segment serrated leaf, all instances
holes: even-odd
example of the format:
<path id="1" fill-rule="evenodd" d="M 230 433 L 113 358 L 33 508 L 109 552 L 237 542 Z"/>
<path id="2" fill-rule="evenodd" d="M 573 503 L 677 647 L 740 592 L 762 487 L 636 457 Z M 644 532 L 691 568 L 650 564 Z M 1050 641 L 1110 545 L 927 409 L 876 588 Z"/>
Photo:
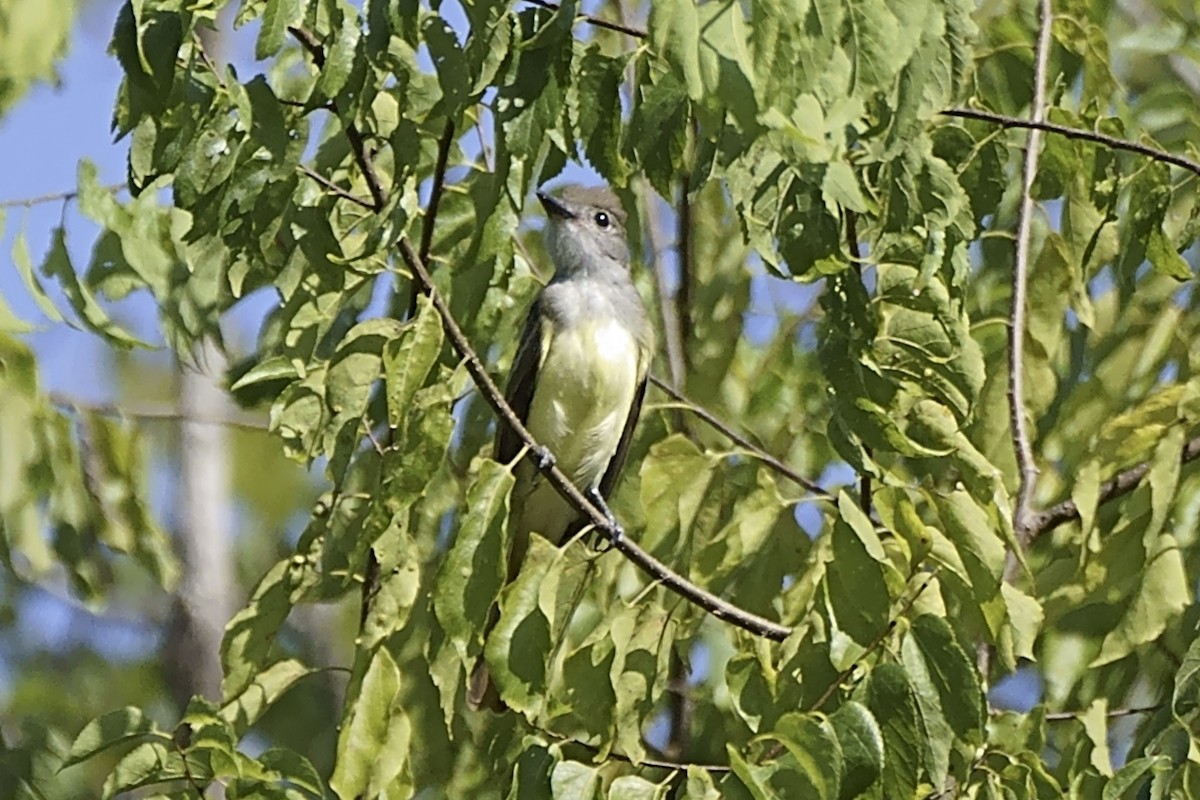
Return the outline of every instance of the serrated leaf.
<path id="1" fill-rule="evenodd" d="M 838 499 L 839 514 L 831 534 L 832 558 L 827 568 L 827 582 L 830 610 L 839 628 L 864 648 L 887 626 L 889 620 L 890 600 L 882 563 L 888 559 L 871 523 L 848 495 L 843 492 Z"/>

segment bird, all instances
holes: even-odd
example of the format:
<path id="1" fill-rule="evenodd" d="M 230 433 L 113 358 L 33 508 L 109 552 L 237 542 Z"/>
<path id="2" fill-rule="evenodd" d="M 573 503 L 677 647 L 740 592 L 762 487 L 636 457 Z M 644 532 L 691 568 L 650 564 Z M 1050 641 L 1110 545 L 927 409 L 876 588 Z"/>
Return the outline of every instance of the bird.
<path id="1" fill-rule="evenodd" d="M 556 194 L 540 191 L 536 194 L 547 215 L 546 247 L 555 270 L 551 281 L 539 292 L 528 313 L 507 384 L 505 399 L 542 449 L 514 465 L 515 481 L 511 496 L 511 544 L 507 561 L 507 581 L 514 581 L 533 532 L 562 546 L 587 524 L 540 471 L 553 462 L 607 517 L 615 539 L 623 534 L 608 505 L 624 465 L 645 395 L 655 336 L 648 312 L 632 280 L 630 251 L 625 226 L 627 218 L 616 195 L 606 187 L 571 186 Z M 467 694 L 470 706 L 504 708 L 490 680 L 486 662 L 479 656 Z M 512 463 L 526 448 L 517 433 L 501 421 L 496 432 L 495 455 L 500 463 Z M 499 616 L 494 608 L 484 634 L 494 626 Z"/>

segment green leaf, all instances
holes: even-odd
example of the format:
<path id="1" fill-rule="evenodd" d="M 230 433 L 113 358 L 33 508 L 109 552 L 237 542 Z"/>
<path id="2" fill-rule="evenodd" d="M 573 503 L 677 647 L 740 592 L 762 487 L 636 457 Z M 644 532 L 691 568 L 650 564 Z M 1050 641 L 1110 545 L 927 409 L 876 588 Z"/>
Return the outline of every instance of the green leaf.
<path id="1" fill-rule="evenodd" d="M 53 322 L 63 322 L 63 317 L 49 297 L 41 283 L 34 272 L 23 230 L 19 228 L 13 238 L 11 255 L 12 261 L 23 281 L 25 286 L 43 314 Z"/>
<path id="2" fill-rule="evenodd" d="M 840 707 L 829 719 L 841 750 L 843 758 L 840 798 L 853 798 L 864 792 L 881 777 L 885 760 L 885 748 L 883 736 L 879 723 L 866 707 L 856 701 L 849 701 Z"/>
<path id="3" fill-rule="evenodd" d="M 597 768 L 573 761 L 565 760 L 555 764 L 551 776 L 552 797 L 556 800 L 594 800 L 599 796 L 600 778 Z"/>
<path id="4" fill-rule="evenodd" d="M 889 623 L 890 600 L 883 565 L 888 559 L 870 521 L 844 491 L 838 498 L 839 517 L 835 521 L 831 536 L 832 558 L 827 568 L 827 585 L 830 609 L 839 629 L 847 634 L 862 647 L 866 647 Z M 857 652 L 848 657 L 857 658 Z"/>
<path id="5" fill-rule="evenodd" d="M 238 732 L 245 732 L 284 694 L 303 678 L 312 673 L 311 669 L 296 659 L 284 659 L 269 666 L 253 675 L 249 682 L 237 696 L 229 700 L 220 710 L 220 717 Z"/>
<path id="6" fill-rule="evenodd" d="M 503 700 L 515 710 L 531 715 L 539 709 L 545 700 L 545 691 L 551 676 L 547 674 L 546 660 L 552 649 L 551 630 L 553 610 L 548 613 L 541 605 L 543 582 L 563 552 L 540 536 L 529 536 L 528 549 L 515 581 L 509 584 L 501 598 L 501 617 L 485 643 L 485 655 L 494 681 Z"/>
<path id="7" fill-rule="evenodd" d="M 1158 773 L 1170 768 L 1170 759 L 1165 756 L 1147 756 L 1130 761 L 1121 768 L 1104 787 L 1102 800 L 1119 800 L 1125 796 L 1128 790 L 1141 785 L 1147 773 Z"/>
<path id="8" fill-rule="evenodd" d="M 356 694 L 348 698 L 348 707 L 338 740 L 337 759 L 330 782 L 331 788 L 341 797 L 375 796 L 389 785 L 406 767 L 406 759 L 411 730 L 401 694 L 401 672 L 387 647 L 380 647 L 371 655 L 369 664 Z"/>
<path id="9" fill-rule="evenodd" d="M 654 51 L 665 59 L 686 88 L 688 96 L 695 101 L 703 97 L 704 89 L 700 66 L 700 24 L 697 5 L 690 0 L 656 0 L 651 3 L 649 19 L 649 41 Z"/>
<path id="10" fill-rule="evenodd" d="M 108 800 L 124 792 L 168 781 L 183 779 L 187 774 L 203 785 L 207 783 L 210 770 L 202 761 L 188 759 L 186 766 L 184 757 L 169 739 L 165 742 L 158 741 L 142 743 L 122 757 L 106 778 L 102 788 L 102 799 Z"/>
<path id="11" fill-rule="evenodd" d="M 490 609 L 504 580 L 507 537 L 505 527 L 508 516 L 509 496 L 515 481 L 512 471 L 489 459 L 482 462 L 477 476 L 468 488 L 465 512 L 451 548 L 438 573 L 433 596 L 433 606 L 438 619 L 464 662 L 476 649 L 475 643 L 484 629 Z"/>
<path id="12" fill-rule="evenodd" d="M 1176 674 L 1172 698 L 1172 713 L 1181 720 L 1200 706 L 1200 636 L 1192 641 Z"/>
<path id="13" fill-rule="evenodd" d="M 940 710 L 956 735 L 966 742 L 979 742 L 985 720 L 984 701 L 978 674 L 973 663 L 954 637 L 954 632 L 944 620 L 926 613 L 914 620 L 902 647 L 904 664 L 908 669 L 924 713 L 928 699 L 936 697 Z"/>
<path id="14" fill-rule="evenodd" d="M 67 251 L 67 241 L 66 230 L 60 226 L 54 229 L 52 242 L 40 269 L 43 276 L 57 279 L 73 308 L 86 327 L 119 347 L 150 347 L 114 322 L 96 300 L 95 296 L 81 283 L 71 262 L 71 255 Z"/>
<path id="15" fill-rule="evenodd" d="M 1161 534 L 1146 555 L 1145 567 L 1140 571 L 1140 586 L 1136 593 L 1124 607 L 1124 613 L 1119 624 L 1104 639 L 1099 653 L 1090 664 L 1095 668 L 1122 658 L 1141 645 L 1158 639 L 1170 623 L 1193 602 L 1193 593 L 1188 579 L 1179 544 L 1171 534 Z"/>
<path id="16" fill-rule="evenodd" d="M 145 738 L 157 738 L 169 743 L 170 737 L 159 730 L 153 721 L 146 718 L 141 709 L 134 707 L 127 707 L 108 713 L 89 722 L 76 737 L 61 767 L 68 767 L 88 759 L 110 747 Z"/>
<path id="17" fill-rule="evenodd" d="M 661 800 L 666 797 L 669 789 L 669 783 L 655 784 L 643 778 L 632 775 L 620 776 L 610 784 L 607 795 L 607 800 Z"/>
<path id="18" fill-rule="evenodd" d="M 416 392 L 423 385 L 441 353 L 444 335 L 439 316 L 428 298 L 422 295 L 418 299 L 417 312 L 414 320 L 406 325 L 397 336 L 388 342 L 384 350 L 383 361 L 387 384 L 387 394 L 389 422 L 393 428 L 399 428 L 409 412 Z"/>
<path id="19" fill-rule="evenodd" d="M 871 672 L 867 689 L 867 703 L 879 725 L 884 747 L 881 787 L 884 797 L 910 797 L 914 794 L 924 761 L 921 745 L 926 733 L 921 726 L 916 696 L 903 667 L 894 663 L 886 663 L 878 666 Z"/>
<path id="20" fill-rule="evenodd" d="M 255 46 L 255 58 L 261 61 L 275 55 L 283 46 L 288 26 L 303 24 L 304 0 L 267 0 Z"/>

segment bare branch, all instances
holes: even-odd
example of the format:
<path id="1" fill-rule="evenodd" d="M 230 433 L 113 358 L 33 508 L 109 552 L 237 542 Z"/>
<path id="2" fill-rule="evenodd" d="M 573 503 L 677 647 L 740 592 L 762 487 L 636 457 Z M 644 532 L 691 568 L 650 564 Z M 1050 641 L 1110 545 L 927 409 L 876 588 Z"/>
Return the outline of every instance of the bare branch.
<path id="1" fill-rule="evenodd" d="M 652 374 L 649 381 L 706 423 L 778 473 L 817 496 L 826 499 L 831 499 L 830 493 L 808 478 L 804 477 L 780 460 L 752 442 L 706 408 L 693 401 L 658 376 Z"/>
<path id="2" fill-rule="evenodd" d="M 613 547 L 658 582 L 719 619 L 729 622 L 753 634 L 776 641 L 783 641 L 791 632 L 790 628 L 744 610 L 696 586 L 652 557 L 627 536 L 615 537 L 616 530 L 601 511 L 594 507 L 557 466 L 549 465 L 540 470 L 566 500 L 598 530 L 613 540 Z M 448 307 L 435 287 L 425 266 L 407 238 L 400 238 L 399 246 L 402 257 L 441 318 L 444 330 L 482 395 L 500 418 L 502 423 L 510 426 L 531 453 L 538 452 L 542 449 L 510 407 L 455 321 Z"/>
<path id="3" fill-rule="evenodd" d="M 1032 499 L 1038 472 L 1035 462 L 1025 415 L 1024 362 L 1024 341 L 1026 330 L 1026 308 L 1032 220 L 1034 212 L 1033 186 L 1037 171 L 1042 132 L 1039 128 L 1029 128 L 1025 151 L 1021 200 L 1018 212 L 1012 305 L 1009 330 L 1009 372 L 1008 393 L 1014 450 L 1019 473 L 1019 484 L 1014 520 L 1018 540 L 1023 543 L 1027 538 Z M 1040 0 L 1040 22 L 1035 59 L 1034 94 L 1031 111 L 1033 123 L 1041 123 L 1045 117 L 1045 88 L 1051 28 L 1053 18 L 1050 0 Z"/>
<path id="4" fill-rule="evenodd" d="M 1179 167 L 1200 176 L 1200 163 L 1179 155 L 1167 152 L 1157 148 L 1097 132 L 1067 126 L 1051 122 L 1021 119 L 988 111 L 962 108 L 952 108 L 939 112 L 945 116 L 975 120 L 993 123 L 1005 128 L 1014 128 L 1036 130 L 1052 133 L 1073 139 L 1088 141 L 1114 149 L 1127 151 Z"/>
<path id="5" fill-rule="evenodd" d="M 694 256 L 692 239 L 693 227 L 693 220 L 690 196 L 690 180 L 686 174 L 681 178 L 679 206 L 677 217 L 677 241 L 679 284 L 674 300 L 675 316 L 677 321 L 681 361 L 685 370 L 689 367 L 688 350 L 688 343 L 694 337 L 694 327 L 691 311 L 693 307 Z M 684 385 L 677 381 L 675 387 L 680 388 Z"/>

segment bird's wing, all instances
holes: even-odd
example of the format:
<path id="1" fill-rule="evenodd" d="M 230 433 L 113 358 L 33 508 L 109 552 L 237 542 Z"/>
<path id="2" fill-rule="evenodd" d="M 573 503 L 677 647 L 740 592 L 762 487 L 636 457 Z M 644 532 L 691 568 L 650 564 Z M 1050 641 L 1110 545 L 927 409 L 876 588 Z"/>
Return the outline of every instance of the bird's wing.
<path id="1" fill-rule="evenodd" d="M 510 374 L 505 399 L 523 424 L 527 424 L 529 411 L 537 382 L 537 376 L 549 344 L 543 341 L 549 333 L 549 326 L 542 322 L 539 297 L 534 303 L 529 312 Z M 514 430 L 500 420 L 497 427 L 496 446 L 496 458 L 501 463 L 508 463 L 514 460 L 524 445 Z"/>
<path id="2" fill-rule="evenodd" d="M 620 440 L 614 453 L 598 486 L 599 493 L 606 499 L 610 498 L 612 493 L 615 488 L 628 454 L 628 450 L 639 418 L 642 405 L 647 386 L 647 371 L 641 373 L 641 380 L 635 392 Z"/>

